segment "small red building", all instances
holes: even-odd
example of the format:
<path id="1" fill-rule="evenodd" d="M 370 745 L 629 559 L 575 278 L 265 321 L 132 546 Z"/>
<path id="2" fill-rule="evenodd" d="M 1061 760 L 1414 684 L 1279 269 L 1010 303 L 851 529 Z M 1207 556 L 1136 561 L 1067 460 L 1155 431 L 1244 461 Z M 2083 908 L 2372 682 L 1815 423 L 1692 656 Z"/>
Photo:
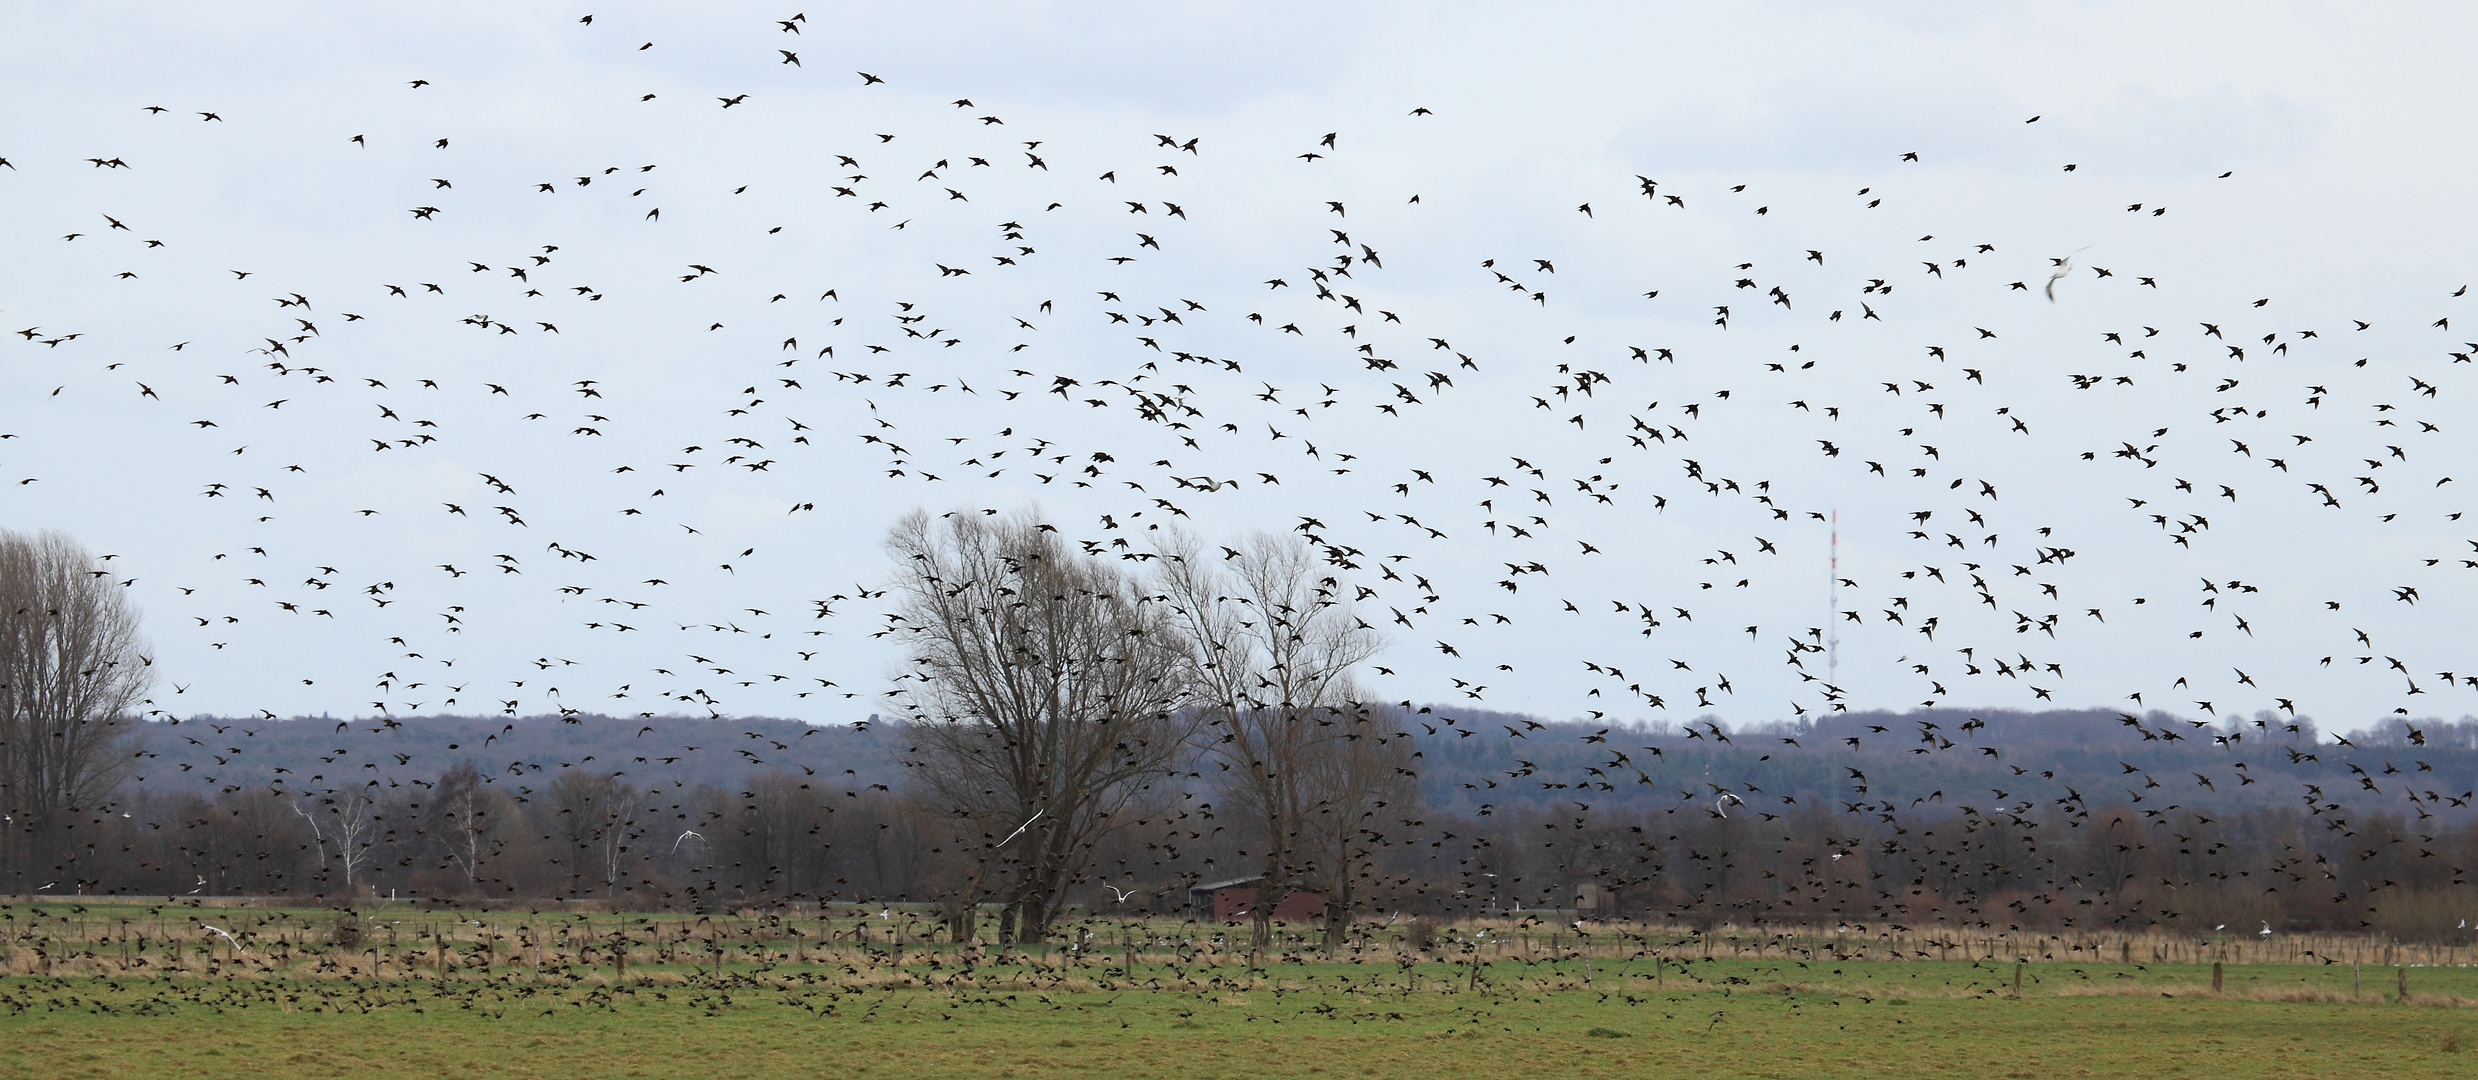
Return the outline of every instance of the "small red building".
<path id="1" fill-rule="evenodd" d="M 1254 918 L 1260 876 L 1197 885 L 1189 890 L 1193 917 L 1203 921 L 1228 922 Z M 1324 915 L 1325 899 L 1321 892 L 1296 888 L 1282 898 L 1271 913 L 1275 921 L 1300 922 L 1319 920 Z"/>

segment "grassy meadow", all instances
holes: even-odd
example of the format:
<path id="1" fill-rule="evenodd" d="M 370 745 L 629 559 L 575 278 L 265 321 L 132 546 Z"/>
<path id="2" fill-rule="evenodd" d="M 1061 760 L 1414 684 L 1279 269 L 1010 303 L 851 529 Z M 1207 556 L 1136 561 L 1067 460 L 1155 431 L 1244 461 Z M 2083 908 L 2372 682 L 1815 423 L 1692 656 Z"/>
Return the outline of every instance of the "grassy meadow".
<path id="1" fill-rule="evenodd" d="M 715 916 L 365 910 L 340 934 L 337 913 L 312 910 L 61 903 L 0 905 L 0 1078 L 129 1077 L 1031 1077 L 1563 1076 L 1654 1077 L 2110 1076 L 2395 1077 L 2477 1066 L 2478 983 L 2466 957 L 2357 942 L 1990 939 L 1598 929 L 1516 922 L 1427 928 L 1376 925 L 1331 956 L 1306 948 L 1247 963 L 1243 929 L 1170 922 L 1096 922 L 1068 929 L 1078 948 L 967 948 L 907 941 L 903 913 L 850 911 Z"/>

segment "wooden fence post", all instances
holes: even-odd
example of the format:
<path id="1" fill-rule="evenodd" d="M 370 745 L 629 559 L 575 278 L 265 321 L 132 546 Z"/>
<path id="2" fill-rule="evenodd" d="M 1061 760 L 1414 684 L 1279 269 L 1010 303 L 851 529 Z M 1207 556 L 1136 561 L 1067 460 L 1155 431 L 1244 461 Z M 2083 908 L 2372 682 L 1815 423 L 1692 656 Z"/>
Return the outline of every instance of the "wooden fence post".
<path id="1" fill-rule="evenodd" d="M 2013 980 L 2013 993 L 2018 999 L 2021 995 L 2023 974 L 2026 967 L 2026 962 L 2018 960 Z"/>
<path id="2" fill-rule="evenodd" d="M 2223 991 L 2223 965 L 2219 962 L 2214 962 L 2212 970 L 2212 989 L 2215 994 Z"/>

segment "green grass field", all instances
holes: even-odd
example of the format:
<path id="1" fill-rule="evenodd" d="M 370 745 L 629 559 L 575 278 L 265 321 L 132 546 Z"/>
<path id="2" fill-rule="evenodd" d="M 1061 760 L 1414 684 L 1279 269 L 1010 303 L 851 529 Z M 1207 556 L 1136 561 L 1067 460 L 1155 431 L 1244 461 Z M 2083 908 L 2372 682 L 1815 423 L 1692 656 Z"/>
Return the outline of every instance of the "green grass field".
<path id="1" fill-rule="evenodd" d="M 846 986 L 804 972 L 648 973 L 618 987 L 596 980 L 183 980 L 86 976 L 0 980 L 10 1011 L 0 1022 L 0 1077 L 818 1077 L 1107 1076 L 1111 1077 L 1482 1076 L 1682 1077 L 2099 1076 L 2397 1077 L 2478 1065 L 2458 1048 L 2478 1048 L 2478 1016 L 2460 1000 L 2416 985 L 2473 989 L 2471 972 L 2414 970 L 2412 1003 L 2346 1002 L 2347 976 L 2254 967 L 2213 996 L 2206 969 L 2030 970 L 2022 999 L 2005 990 L 2011 972 L 1959 963 L 1847 963 L 1824 984 L 1782 983 L 1782 963 L 1719 961 L 1661 979 L 1603 971 L 1585 988 L 1578 964 L 1483 973 L 1496 984 L 1470 990 L 1467 966 L 1431 964 L 1428 974 L 1303 968 L 1251 979 L 1232 972 L 1189 983 L 1138 970 L 1158 988 L 1042 970 L 985 969 L 953 986 L 922 987 L 926 972 Z"/>
<path id="2" fill-rule="evenodd" d="M 19 906 L 0 984 L 0 1077 L 776 1077 L 1695 1077 L 2090 1076 L 2407 1077 L 2478 1067 L 2477 968 L 2355 968 L 2349 963 L 2229 963 L 2215 993 L 2210 963 L 1831 959 L 1823 940 L 1770 939 L 1770 956 L 1654 935 L 1583 958 L 1570 935 L 1493 941 L 1490 950 L 1413 953 L 1373 936 L 1354 963 L 1298 953 L 1259 969 L 1206 949 L 1152 948 L 1095 947 L 1083 956 L 877 944 L 790 933 L 796 922 L 624 916 L 410 913 L 401 921 L 366 915 L 364 946 L 347 950 L 313 934 L 332 913 Z M 244 928 L 245 951 L 211 937 L 162 937 L 201 918 Z M 617 932 L 635 928 L 624 971 L 610 961 Z M 485 950 L 483 932 L 524 942 Z M 1138 940 L 1176 926 L 1136 926 Z"/>

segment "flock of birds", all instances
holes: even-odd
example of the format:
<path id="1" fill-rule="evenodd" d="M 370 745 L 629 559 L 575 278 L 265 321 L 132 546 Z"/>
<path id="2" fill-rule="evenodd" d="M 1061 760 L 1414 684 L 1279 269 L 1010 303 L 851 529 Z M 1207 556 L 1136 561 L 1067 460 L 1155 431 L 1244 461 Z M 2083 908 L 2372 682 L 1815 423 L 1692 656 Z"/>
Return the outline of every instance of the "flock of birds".
<path id="1" fill-rule="evenodd" d="M 1234 559 L 1256 529 L 1304 539 L 1360 619 L 1394 643 L 1362 675 L 1374 695 L 1424 713 L 1521 705 L 1589 717 L 1600 743 L 1664 718 L 1712 740 L 1769 721 L 1791 754 L 1799 727 L 1854 708 L 2094 706 L 2202 715 L 2233 760 L 2270 747 L 2314 702 L 2376 722 L 2462 710 L 2478 679 L 2449 614 L 2478 559 L 2451 474 L 2468 449 L 2451 404 L 2477 345 L 2453 339 L 2465 287 L 2412 288 L 2404 310 L 2337 314 L 2282 296 L 2235 298 L 2152 269 L 2180 216 L 2062 161 L 2067 217 L 2108 202 L 2114 250 L 2040 252 L 1981 223 L 1937 229 L 1931 153 L 1886 146 L 1879 179 L 1847 195 L 1665 179 L 1654 163 L 1494 207 L 1456 178 L 1352 159 L 1359 144 L 1469 137 L 1425 106 L 1241 153 L 1206 131 L 1051 135 L 978 92 L 947 97 L 834 63 L 805 12 L 745 28 L 746 78 L 785 89 L 644 95 L 592 108 L 675 109 L 731 149 L 694 155 L 513 149 L 477 106 L 432 110 L 449 76 L 401 78 L 387 128 L 314 132 L 296 165 L 315 182 L 366 186 L 283 243 L 247 241 L 138 180 L 224 166 L 211 140 L 286 123 L 211 100 L 126 102 L 125 119 L 80 131 L 90 150 L 0 146 L 0 183 L 48 193 L 5 197 L 12 232 L 51 238 L 17 250 L 0 449 L 12 526 L 70 526 L 144 607 L 160 648 L 152 717 L 340 711 L 381 733 L 422 713 L 857 718 L 897 664 L 878 536 L 907 507 L 995 516 L 1033 502 L 1080 552 L 1143 575 L 1165 529 L 1200 533 Z M 587 15 L 572 47 L 616 55 L 658 49 Z M 1501 215 L 1488 241 L 1467 241 L 1435 217 Z M 1744 803 L 1730 784 L 1696 796 L 1719 819 Z M 1928 751 L 2000 754 L 1942 736 Z M 832 101 L 833 118 L 768 107 Z"/>

